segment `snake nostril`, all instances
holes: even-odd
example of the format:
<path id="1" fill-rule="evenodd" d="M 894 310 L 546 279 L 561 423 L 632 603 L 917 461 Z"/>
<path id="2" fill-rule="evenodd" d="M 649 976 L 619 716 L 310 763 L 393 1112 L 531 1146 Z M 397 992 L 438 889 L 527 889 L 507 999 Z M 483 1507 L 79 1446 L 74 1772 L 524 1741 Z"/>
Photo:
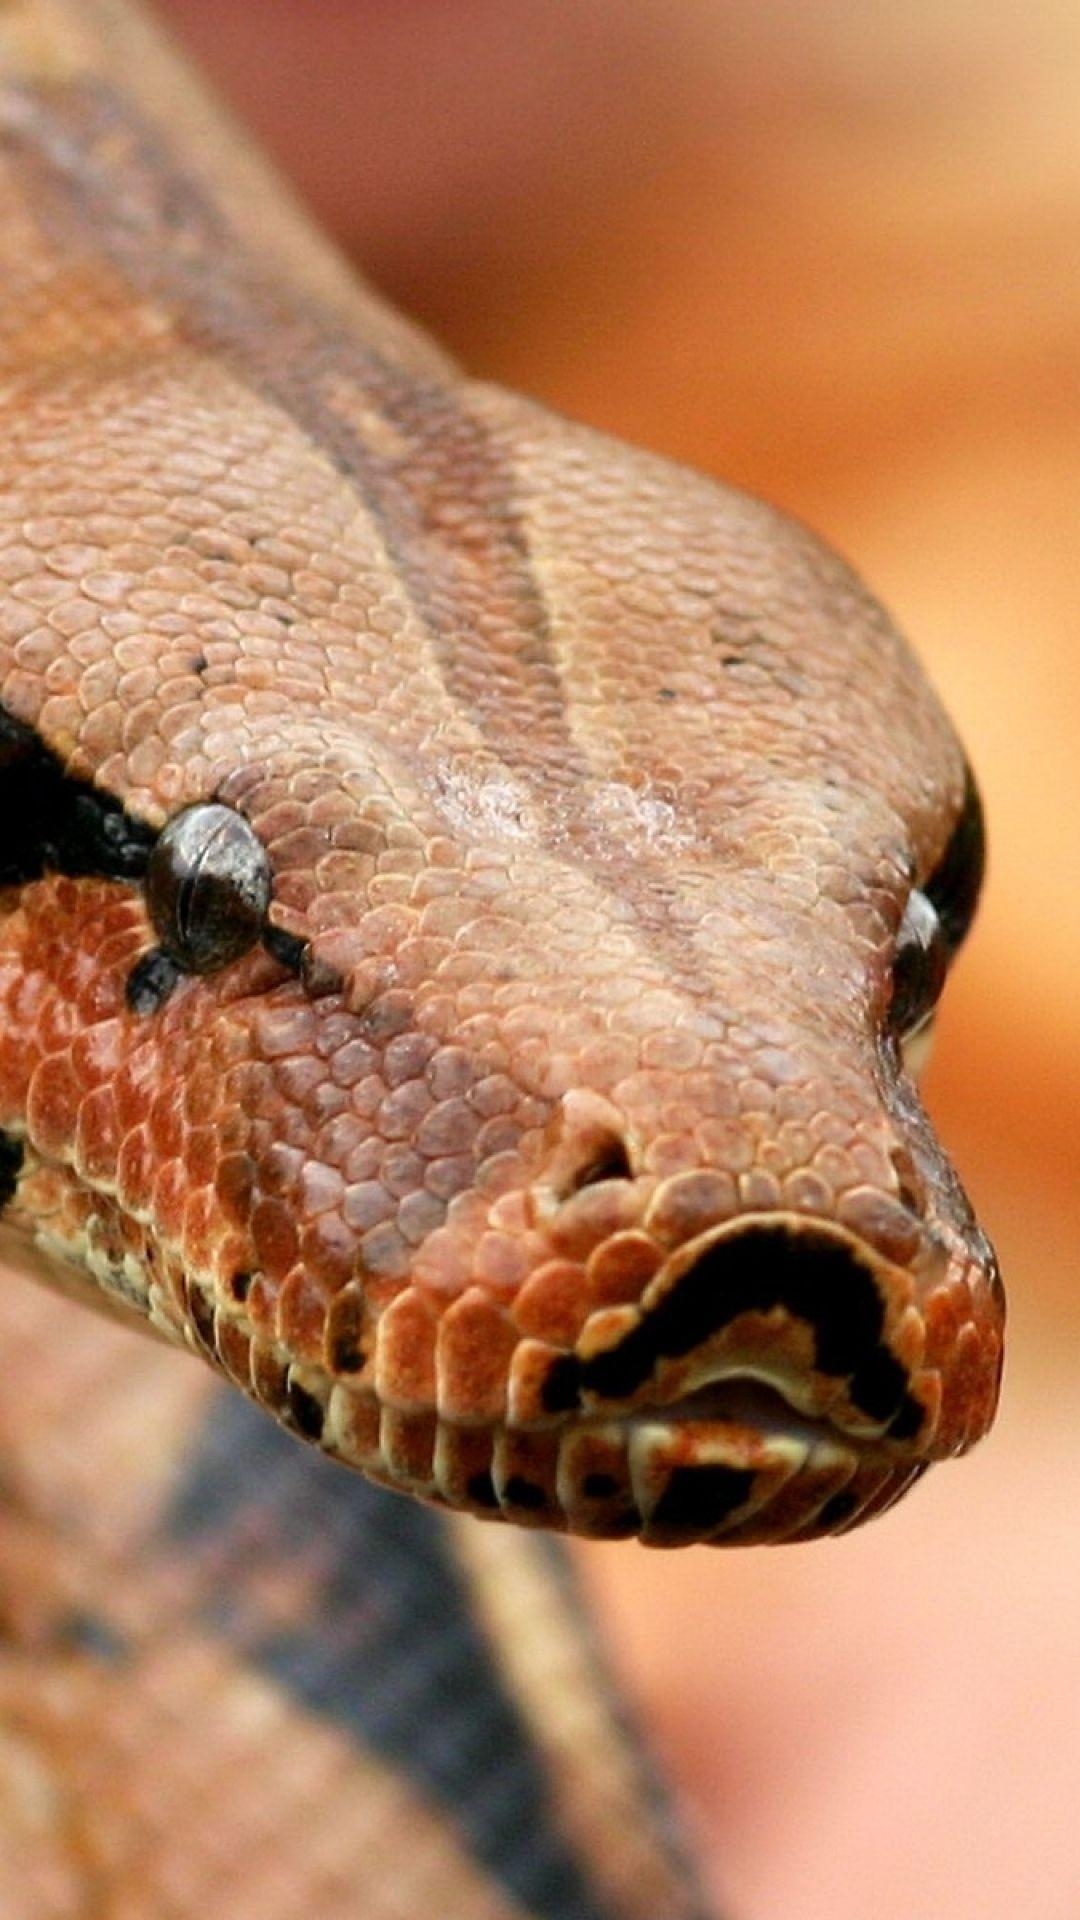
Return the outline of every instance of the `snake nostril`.
<path id="1" fill-rule="evenodd" d="M 585 1190 L 603 1183 L 632 1181 L 635 1172 L 632 1156 L 632 1134 L 620 1109 L 603 1096 L 590 1089 L 574 1089 L 564 1094 L 552 1119 L 549 1134 L 550 1155 L 538 1185 L 544 1209 L 559 1208 Z"/>
<path id="2" fill-rule="evenodd" d="M 633 1173 L 625 1141 L 618 1134 L 612 1133 L 589 1143 L 587 1151 L 578 1166 L 571 1171 L 564 1185 L 563 1196 L 568 1199 L 586 1188 L 607 1181 L 632 1179 Z"/>

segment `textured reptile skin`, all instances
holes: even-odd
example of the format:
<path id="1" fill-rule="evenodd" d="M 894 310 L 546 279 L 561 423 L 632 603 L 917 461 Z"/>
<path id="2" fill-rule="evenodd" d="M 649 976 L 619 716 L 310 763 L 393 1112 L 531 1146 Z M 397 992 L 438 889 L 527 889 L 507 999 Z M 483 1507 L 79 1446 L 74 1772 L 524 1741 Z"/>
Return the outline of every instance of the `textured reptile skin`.
<path id="1" fill-rule="evenodd" d="M 900 1064 L 898 945 L 916 902 L 961 934 L 976 877 L 974 803 L 961 749 L 920 669 L 876 602 L 816 539 L 759 504 L 469 380 L 357 285 L 122 4 L 8 0 L 0 6 L 0 1182 L 4 1255 L 204 1353 L 294 1431 L 371 1476 L 446 1507 L 655 1544 L 809 1538 L 888 1506 L 932 1459 L 959 1451 L 986 1429 L 1001 1361 L 995 1264 Z M 691 1911 L 684 1884 L 642 1814 L 624 1750 L 569 1625 L 563 1636 L 583 1683 L 582 1789 L 553 1790 L 553 1760 L 575 1749 L 523 1651 L 511 1598 L 567 1616 L 548 1545 L 440 1520 L 289 1451 L 243 1410 L 168 1372 L 177 1418 L 139 1406 L 139 1366 L 116 1331 L 68 1327 L 54 1305 L 25 1310 L 43 1416 L 12 1422 L 16 1453 L 44 1425 L 11 1503 L 49 1685 L 14 1688 L 16 1739 L 40 1762 L 86 1875 L 118 1873 L 101 1765 L 115 1712 L 133 1795 L 162 1742 L 169 1756 L 157 1826 L 173 1839 L 187 1766 L 210 1774 L 235 1735 L 241 1774 L 278 1751 L 264 1729 L 304 1716 L 318 1767 L 355 1769 L 392 1797 L 419 1792 L 434 1858 L 454 1855 L 445 1913 L 657 1914 Z M 269 859 L 270 906 L 263 939 L 196 974 L 176 960 L 146 873 L 176 813 L 213 800 L 252 826 Z M 403 1676 L 440 1693 L 426 1609 L 457 1634 L 450 1697 L 472 1693 L 477 1661 L 500 1668 L 468 1737 L 513 1752 L 512 1700 L 533 1702 L 512 1803 L 544 1814 L 540 1865 L 498 1847 L 508 1805 L 475 1817 L 453 1735 L 404 1680 L 388 1634 L 400 1612 L 409 1639 L 397 1649 Z M 86 1911 L 147 1912 L 140 1821 L 153 1826 L 157 1788 L 111 1815 L 136 1893 L 88 1893 Z M 331 1820 L 321 1914 L 383 1911 L 358 1899 L 356 1833 Z M 121 1429 L 112 1457 L 88 1413 L 93 1365 L 117 1366 Z M 155 1912 L 201 1911 L 191 1882 L 157 1858 Z M 89 1465 L 124 1481 L 116 1527 L 77 1492 Z M 176 1739 L 138 1720 L 163 1664 L 178 1714 Z M 387 1913 L 433 1910 L 431 1898 L 380 1867 Z M 205 1748 L 205 1690 L 239 1697 Z M 605 1740 L 623 1798 L 601 1802 Z M 92 1764 L 71 1729 L 103 1729 Z"/>

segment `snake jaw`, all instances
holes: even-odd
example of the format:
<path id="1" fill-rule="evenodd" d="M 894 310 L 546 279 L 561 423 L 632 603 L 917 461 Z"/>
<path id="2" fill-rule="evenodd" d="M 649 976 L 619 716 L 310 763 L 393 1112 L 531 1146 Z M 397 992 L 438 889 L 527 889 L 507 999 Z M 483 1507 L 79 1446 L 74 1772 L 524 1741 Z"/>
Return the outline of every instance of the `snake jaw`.
<path id="1" fill-rule="evenodd" d="M 644 1287 L 639 1303 L 601 1309 L 587 1320 L 572 1352 L 555 1358 L 547 1380 L 547 1406 L 566 1423 L 559 1440 L 558 1503 L 572 1531 L 605 1536 L 633 1532 L 647 1544 L 736 1543 L 805 1539 L 851 1527 L 891 1504 L 937 1459 L 970 1443 L 980 1428 L 957 1428 L 956 1393 L 982 1426 L 990 1419 L 996 1387 L 997 1309 L 936 1234 L 925 1231 L 909 1266 L 901 1267 L 845 1227 L 819 1219 L 766 1213 L 729 1219 L 679 1248 Z M 515 1405 L 525 1428 L 538 1410 L 523 1390 Z"/>
<path id="2" fill-rule="evenodd" d="M 485 1427 L 447 1410 L 415 1416 L 400 1406 L 371 1407 L 361 1421 L 339 1389 L 332 1393 L 324 1442 L 374 1475 L 426 1497 L 524 1525 L 554 1526 L 594 1538 L 636 1537 L 649 1545 L 738 1544 L 804 1540 L 853 1527 L 894 1503 L 934 1458 L 959 1449 L 978 1433 L 958 1430 L 947 1362 L 980 1426 L 990 1417 L 994 1370 L 978 1347 L 969 1274 L 931 1233 L 910 1267 L 898 1267 L 850 1231 L 819 1218 L 747 1214 L 711 1227 L 656 1263 L 635 1304 L 608 1306 L 586 1317 L 573 1347 L 556 1348 L 523 1329 L 508 1357 L 506 1408 Z M 458 1324 L 487 1354 L 501 1324 L 495 1304 L 476 1288 L 447 1310 L 438 1344 L 448 1359 Z M 556 1283 L 574 1282 L 572 1265 L 541 1265 L 542 1305 L 551 1319 Z M 382 1377 L 405 1385 L 385 1344 Z M 603 1212 L 611 1200 L 603 1181 L 592 1190 Z M 519 1294 L 520 1319 L 529 1323 L 528 1285 Z M 993 1351 L 993 1313 L 982 1331 Z M 382 1325 L 392 1343 L 395 1308 Z M 419 1330 L 410 1313 L 408 1342 Z"/>

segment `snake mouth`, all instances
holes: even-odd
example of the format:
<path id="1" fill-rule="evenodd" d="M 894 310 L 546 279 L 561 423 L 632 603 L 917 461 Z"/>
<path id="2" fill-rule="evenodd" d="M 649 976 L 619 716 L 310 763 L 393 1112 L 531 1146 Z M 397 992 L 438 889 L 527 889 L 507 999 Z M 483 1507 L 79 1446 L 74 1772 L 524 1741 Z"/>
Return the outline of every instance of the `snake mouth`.
<path id="1" fill-rule="evenodd" d="M 927 1368 L 916 1273 L 893 1267 L 849 1231 L 833 1223 L 773 1213 L 740 1216 L 682 1244 L 657 1272 L 637 1301 L 600 1306 L 586 1319 L 573 1348 L 555 1349 L 533 1336 L 519 1339 L 510 1358 L 504 1407 L 494 1426 L 437 1408 L 410 1410 L 372 1394 L 359 1412 L 354 1391 L 333 1389 L 322 1443 L 372 1474 L 444 1504 L 527 1526 L 552 1526 L 589 1537 L 634 1538 L 658 1546 L 799 1541 L 847 1529 L 889 1506 L 924 1470 L 935 1448 L 935 1373 Z"/>
<path id="2" fill-rule="evenodd" d="M 558 1356 L 543 1375 L 537 1412 L 558 1420 L 558 1505 L 573 1531 L 603 1535 L 632 1533 L 654 1545 L 803 1539 L 845 1528 L 890 1504 L 923 1470 L 934 1452 L 937 1382 L 922 1364 L 925 1343 L 915 1273 L 894 1266 L 850 1231 L 834 1223 L 775 1213 L 744 1215 L 684 1244 L 658 1273 L 637 1303 L 599 1309 L 586 1323 L 573 1351 Z M 512 1415 L 526 1427 L 536 1415 L 527 1390 L 519 1394 Z"/>
<path id="3" fill-rule="evenodd" d="M 698 1427 L 713 1426 L 734 1427 L 758 1436 L 763 1442 L 782 1437 L 811 1444 L 824 1435 L 840 1436 L 840 1429 L 825 1416 L 810 1415 L 800 1411 L 772 1380 L 741 1372 L 710 1382 L 661 1407 L 640 1410 L 629 1417 L 632 1424 Z"/>

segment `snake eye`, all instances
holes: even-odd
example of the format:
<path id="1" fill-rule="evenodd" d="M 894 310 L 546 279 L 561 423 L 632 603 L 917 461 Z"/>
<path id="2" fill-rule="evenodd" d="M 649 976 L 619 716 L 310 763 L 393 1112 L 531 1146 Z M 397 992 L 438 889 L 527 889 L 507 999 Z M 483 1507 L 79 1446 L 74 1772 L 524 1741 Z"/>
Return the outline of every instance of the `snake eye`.
<path id="1" fill-rule="evenodd" d="M 971 771 L 967 768 L 962 806 L 949 841 L 936 868 L 924 883 L 923 891 L 938 914 L 949 949 L 954 952 L 964 939 L 974 916 L 984 872 L 986 855 L 985 836 L 980 798 Z"/>
<path id="2" fill-rule="evenodd" d="M 198 804 L 178 814 L 161 832 L 149 857 L 146 882 L 147 907 L 164 951 L 188 973 L 207 974 L 224 967 L 247 952 L 261 937 L 271 896 L 271 874 L 266 852 L 247 820 L 224 804 Z"/>
<path id="3" fill-rule="evenodd" d="M 892 992 L 889 1010 L 890 1027 L 900 1040 L 911 1036 L 928 1020 L 943 987 L 948 965 L 949 944 L 938 913 L 925 893 L 915 889 L 909 897 L 898 933 L 893 963 Z"/>

